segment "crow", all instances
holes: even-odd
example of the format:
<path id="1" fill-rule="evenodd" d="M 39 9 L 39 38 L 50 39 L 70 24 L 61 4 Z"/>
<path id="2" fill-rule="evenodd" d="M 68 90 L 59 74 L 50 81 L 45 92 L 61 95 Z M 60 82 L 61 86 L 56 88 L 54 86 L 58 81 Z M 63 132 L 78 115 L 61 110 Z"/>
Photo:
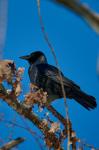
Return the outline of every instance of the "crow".
<path id="1" fill-rule="evenodd" d="M 47 59 L 44 53 L 40 51 L 37 51 L 32 53 L 29 55 L 19 57 L 28 61 L 30 65 L 28 71 L 29 76 L 30 80 L 31 83 L 37 86 L 47 92 L 48 96 L 48 101 L 51 102 L 57 99 L 62 98 L 63 98 L 63 93 L 60 80 L 59 69 L 49 64 L 48 65 Z M 93 109 L 97 106 L 96 99 L 92 96 L 89 95 L 82 91 L 78 85 L 71 80 L 64 76 L 62 72 L 60 71 L 61 74 L 64 87 L 64 88 L 66 95 L 67 98 L 74 99 L 85 108 L 88 110 Z"/>

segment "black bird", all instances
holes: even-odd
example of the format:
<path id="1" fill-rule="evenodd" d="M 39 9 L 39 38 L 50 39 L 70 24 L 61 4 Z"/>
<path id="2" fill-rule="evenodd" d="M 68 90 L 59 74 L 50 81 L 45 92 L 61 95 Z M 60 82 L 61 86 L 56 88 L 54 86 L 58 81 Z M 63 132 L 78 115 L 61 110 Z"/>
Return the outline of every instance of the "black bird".
<path id="1" fill-rule="evenodd" d="M 34 52 L 29 55 L 20 57 L 22 59 L 24 59 L 28 61 L 30 65 L 28 72 L 30 78 L 30 82 L 34 84 L 40 88 L 41 88 L 48 93 L 48 99 L 50 102 L 56 99 L 63 98 L 63 94 L 60 81 L 59 70 L 55 67 L 47 63 L 47 60 L 43 52 L 39 51 L 35 51 L 37 52 Z M 87 94 L 82 91 L 78 85 L 77 85 L 71 80 L 64 76 L 62 72 L 61 73 L 63 82 L 65 91 L 66 93 L 66 97 L 72 99 L 74 99 L 84 107 L 89 110 L 92 109 L 93 109 L 97 106 L 96 101 L 94 97 Z"/>

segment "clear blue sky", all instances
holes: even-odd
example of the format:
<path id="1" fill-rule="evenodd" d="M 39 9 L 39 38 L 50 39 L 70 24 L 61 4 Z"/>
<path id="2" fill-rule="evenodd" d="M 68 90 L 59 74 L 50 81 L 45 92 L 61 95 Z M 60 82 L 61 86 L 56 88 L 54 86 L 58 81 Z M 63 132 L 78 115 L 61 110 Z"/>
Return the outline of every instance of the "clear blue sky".
<path id="1" fill-rule="evenodd" d="M 42 0 L 41 3 L 41 11 L 43 18 L 44 24 L 50 40 L 52 43 L 55 50 L 60 67 L 63 73 L 69 78 L 75 81 L 79 85 L 80 85 L 83 90 L 90 94 L 95 96 L 98 104 L 99 104 L 99 80 L 96 73 L 96 66 L 97 56 L 99 52 L 99 38 L 97 34 L 91 29 L 78 17 L 69 11 L 52 3 L 46 0 Z M 27 72 L 28 64 L 24 61 L 19 59 L 19 56 L 25 55 L 37 50 L 42 50 L 46 55 L 50 64 L 55 65 L 52 55 L 43 37 L 40 27 L 38 15 L 37 8 L 36 0 L 9 0 L 8 15 L 8 23 L 6 41 L 4 51 L 4 59 L 10 59 L 14 60 L 18 67 L 26 67 L 22 84 L 23 84 L 23 94 L 25 94 L 28 90 L 29 85 L 29 81 Z M 94 145 L 95 147 L 99 147 L 99 116 L 98 118 L 99 110 L 99 105 L 96 109 L 92 111 L 87 111 L 74 101 L 68 101 L 69 109 L 69 114 L 72 122 L 73 128 L 76 132 L 77 136 L 85 141 L 90 144 Z M 20 145 L 18 149 L 21 150 L 30 150 L 34 148 L 38 150 L 40 149 L 34 138 L 26 131 L 22 129 L 18 128 L 13 128 L 13 137 L 22 136 L 27 138 L 26 142 Z M 10 120 L 10 119 L 14 118 L 14 111 L 5 104 L 1 102 L 2 107 L 0 107 L 0 112 L 4 112 L 6 118 Z M 8 137 L 10 132 L 11 128 L 7 128 L 2 122 L 0 129 L 0 134 L 2 138 Z M 52 104 L 64 115 L 65 113 L 64 109 L 64 104 L 63 99 Z M 86 0 L 90 5 L 91 8 L 99 12 L 99 1 L 90 0 Z M 22 119 L 16 115 L 16 119 L 19 124 L 24 124 Z M 27 121 L 27 124 L 32 127 L 33 131 L 35 130 L 39 133 L 37 129 L 32 124 Z M 4 131 L 1 133 L 2 129 Z"/>

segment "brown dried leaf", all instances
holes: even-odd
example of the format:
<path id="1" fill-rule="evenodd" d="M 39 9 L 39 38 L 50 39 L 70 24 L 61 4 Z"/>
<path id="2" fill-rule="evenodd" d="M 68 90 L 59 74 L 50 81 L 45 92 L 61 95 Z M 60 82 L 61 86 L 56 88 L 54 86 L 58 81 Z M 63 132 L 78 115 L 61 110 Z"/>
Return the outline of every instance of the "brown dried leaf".
<path id="1" fill-rule="evenodd" d="M 54 133 L 58 131 L 60 128 L 60 123 L 56 122 L 52 123 L 51 122 L 51 126 L 49 131 L 50 133 Z"/>
<path id="2" fill-rule="evenodd" d="M 34 103 L 35 105 L 35 100 L 33 96 L 33 93 L 28 93 L 30 94 L 25 95 L 24 105 L 27 107 L 33 107 Z"/>
<path id="3" fill-rule="evenodd" d="M 16 73 L 16 80 L 20 82 L 25 69 L 21 67 L 19 67 Z"/>
<path id="4" fill-rule="evenodd" d="M 19 96 L 22 90 L 21 87 L 21 81 L 22 75 L 24 72 L 24 68 L 19 67 L 17 71 L 16 70 L 15 78 L 16 76 L 15 81 L 13 84 L 13 88 L 15 92 L 15 95 L 18 96 Z"/>
<path id="5" fill-rule="evenodd" d="M 41 126 L 45 126 L 49 124 L 48 123 L 47 119 L 43 119 L 41 124 L 43 125 Z"/>
<path id="6" fill-rule="evenodd" d="M 21 89 L 21 83 L 19 81 L 18 83 L 15 90 L 15 95 L 18 96 L 19 96 L 22 90 Z"/>
<path id="7" fill-rule="evenodd" d="M 14 62 L 11 60 L 0 60 L 0 83 L 1 83 L 5 80 L 7 80 L 8 83 L 11 83 L 13 79 L 16 69 Z"/>
<path id="8" fill-rule="evenodd" d="M 38 89 L 38 87 L 32 84 L 30 85 L 31 87 L 31 92 L 26 95 L 25 98 L 24 104 L 28 107 L 29 105 L 29 107 L 33 107 L 34 104 L 38 104 L 41 109 L 43 105 L 44 107 L 44 105 L 47 101 L 47 92 L 45 92 L 41 89 Z"/>
<path id="9" fill-rule="evenodd" d="M 76 137 L 76 135 L 75 131 L 73 131 L 72 130 L 71 135 L 72 138 Z"/>

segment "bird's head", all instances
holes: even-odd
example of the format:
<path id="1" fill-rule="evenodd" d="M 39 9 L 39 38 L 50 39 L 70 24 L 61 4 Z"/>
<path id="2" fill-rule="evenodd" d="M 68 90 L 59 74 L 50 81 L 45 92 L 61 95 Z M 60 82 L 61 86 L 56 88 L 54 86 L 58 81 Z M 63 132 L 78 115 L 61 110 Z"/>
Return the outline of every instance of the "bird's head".
<path id="1" fill-rule="evenodd" d="M 30 54 L 31 55 L 22 56 L 19 58 L 27 60 L 30 64 L 36 64 L 43 63 L 47 63 L 47 60 L 43 52 L 39 51 L 37 51 Z"/>

